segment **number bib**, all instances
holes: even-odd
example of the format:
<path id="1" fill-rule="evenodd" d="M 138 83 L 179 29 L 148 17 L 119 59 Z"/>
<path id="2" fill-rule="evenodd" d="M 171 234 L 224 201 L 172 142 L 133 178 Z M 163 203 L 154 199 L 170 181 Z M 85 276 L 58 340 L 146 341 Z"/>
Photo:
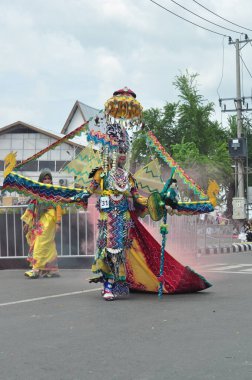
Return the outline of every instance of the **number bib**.
<path id="1" fill-rule="evenodd" d="M 109 196 L 104 196 L 100 197 L 100 209 L 104 209 L 109 208 Z"/>

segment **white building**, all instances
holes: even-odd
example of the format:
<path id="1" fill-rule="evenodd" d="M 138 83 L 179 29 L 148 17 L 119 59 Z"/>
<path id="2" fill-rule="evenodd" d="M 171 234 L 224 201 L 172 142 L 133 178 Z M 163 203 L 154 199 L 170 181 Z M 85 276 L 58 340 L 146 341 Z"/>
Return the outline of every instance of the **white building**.
<path id="1" fill-rule="evenodd" d="M 89 128 L 91 129 L 98 130 L 98 129 L 104 132 L 104 125 L 99 125 L 99 127 L 96 125 L 95 120 L 96 117 L 102 118 L 104 114 L 102 112 L 95 108 L 89 106 L 79 101 L 76 101 L 63 127 L 61 131 L 62 134 L 67 134 L 71 132 L 81 125 L 84 122 L 90 120 L 92 117 L 92 119 L 89 124 Z"/>
<path id="2" fill-rule="evenodd" d="M 83 103 L 76 101 L 63 127 L 61 133 L 57 133 L 42 129 L 24 122 L 20 121 L 15 122 L 0 129 L 0 187 L 3 183 L 4 159 L 9 152 L 17 152 L 17 163 L 23 161 L 44 149 L 78 127 L 91 118 L 93 119 L 89 124 L 90 129 L 101 129 L 101 127 L 96 125 L 95 120 L 96 116 L 102 116 L 98 109 L 93 108 Z M 49 168 L 52 172 L 54 184 L 59 184 L 65 186 L 73 186 L 74 178 L 61 170 L 65 164 L 72 160 L 87 144 L 86 137 L 83 135 L 74 138 L 45 153 L 39 158 L 24 165 L 19 171 L 21 174 L 34 180 L 38 179 L 40 171 L 45 168 Z"/>

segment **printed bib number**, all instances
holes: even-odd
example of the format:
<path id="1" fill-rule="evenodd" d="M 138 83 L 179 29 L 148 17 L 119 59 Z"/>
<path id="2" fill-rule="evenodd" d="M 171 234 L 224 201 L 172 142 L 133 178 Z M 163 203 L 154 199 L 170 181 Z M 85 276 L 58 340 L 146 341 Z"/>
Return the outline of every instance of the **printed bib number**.
<path id="1" fill-rule="evenodd" d="M 102 209 L 109 208 L 109 196 L 102 196 L 100 199 L 100 208 Z"/>

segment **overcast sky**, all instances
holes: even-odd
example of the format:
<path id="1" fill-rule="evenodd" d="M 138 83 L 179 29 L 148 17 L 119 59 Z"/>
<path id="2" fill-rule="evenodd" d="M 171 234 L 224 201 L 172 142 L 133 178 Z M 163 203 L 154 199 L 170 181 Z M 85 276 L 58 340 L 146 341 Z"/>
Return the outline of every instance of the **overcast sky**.
<path id="1" fill-rule="evenodd" d="M 227 39 L 198 28 L 180 19 L 147 0 L 0 0 L 0 127 L 20 120 L 56 132 L 60 132 L 76 100 L 100 109 L 116 89 L 128 86 L 137 93 L 137 98 L 145 108 L 156 107 L 163 107 L 166 101 L 171 102 L 178 100 L 176 91 L 172 84 L 176 76 L 188 69 L 192 73 L 199 73 L 198 79 L 200 92 L 207 100 L 216 103 L 216 119 L 221 121 L 217 91 L 221 79 L 223 66 L 223 76 L 219 91 L 221 97 L 236 97 L 235 66 L 235 47 L 229 44 Z M 252 30 L 252 7 L 251 0 L 198 0 L 201 4 L 229 20 Z M 214 26 L 188 13 L 169 0 L 156 0 L 170 10 L 198 24 L 223 34 L 231 35 L 233 39 L 244 36 Z M 247 33 L 252 39 L 252 32 L 227 23 L 211 14 L 191 0 L 176 1 L 199 15 L 228 28 Z M 246 69 L 242 66 L 242 95 L 251 97 L 252 79 Z M 242 49 L 242 58 L 252 74 L 252 45 L 249 44 Z M 227 105 L 233 108 L 233 103 Z"/>

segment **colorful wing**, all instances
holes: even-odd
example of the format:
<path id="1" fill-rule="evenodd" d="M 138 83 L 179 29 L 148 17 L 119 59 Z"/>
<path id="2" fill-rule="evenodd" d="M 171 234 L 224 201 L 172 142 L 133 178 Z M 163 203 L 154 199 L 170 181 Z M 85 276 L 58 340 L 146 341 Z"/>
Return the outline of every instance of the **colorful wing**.
<path id="1" fill-rule="evenodd" d="M 210 201 L 200 201 L 196 202 L 178 202 L 174 210 L 172 210 L 172 214 L 181 215 L 196 215 L 200 214 L 207 213 L 214 211 L 214 207 Z M 150 216 L 152 220 L 157 221 L 161 220 L 164 215 L 165 207 L 161 194 L 157 192 L 153 192 L 148 198 L 147 205 Z"/>
<path id="2" fill-rule="evenodd" d="M 211 202 L 209 201 L 200 201 L 198 202 L 178 202 L 178 204 L 176 208 L 178 214 L 181 215 L 195 215 L 199 214 L 208 213 L 214 211 L 214 208 Z"/>
<path id="3" fill-rule="evenodd" d="M 158 161 L 158 159 L 155 159 L 149 163 L 135 173 L 134 176 L 138 184 L 139 189 L 143 190 L 145 192 L 150 193 L 156 191 L 160 191 L 164 188 L 164 183 L 161 176 L 161 172 L 160 165 Z"/>
<path id="4" fill-rule="evenodd" d="M 151 131 L 149 131 L 146 136 L 149 146 L 154 148 L 155 151 L 159 156 L 162 160 L 168 164 L 170 168 L 176 168 L 176 173 L 182 180 L 184 184 L 192 190 L 193 190 L 194 194 L 199 196 L 200 200 L 208 200 L 208 196 L 207 195 L 201 187 L 194 182 L 193 179 L 188 176 L 185 172 L 179 165 L 178 163 L 174 161 L 172 157 L 168 154 L 155 136 Z"/>
<path id="5" fill-rule="evenodd" d="M 102 162 L 99 153 L 93 150 L 92 146 L 88 146 L 82 150 L 75 159 L 74 159 L 61 170 L 68 173 L 74 175 L 75 179 L 75 183 L 77 183 L 82 186 L 87 186 L 91 181 L 89 174 L 93 169 L 102 165 Z"/>
<path id="6" fill-rule="evenodd" d="M 16 173 L 17 172 L 11 172 L 4 180 L 3 187 L 3 191 L 13 192 L 17 192 L 25 195 L 44 203 L 53 204 L 59 204 L 66 205 L 67 201 L 62 201 L 61 198 L 69 199 L 69 203 L 72 203 L 70 198 L 77 197 L 83 193 L 83 190 L 81 189 L 70 188 L 47 184 L 40 183 L 32 180 Z M 83 202 L 80 200 L 76 202 L 79 206 L 83 206 Z"/>

